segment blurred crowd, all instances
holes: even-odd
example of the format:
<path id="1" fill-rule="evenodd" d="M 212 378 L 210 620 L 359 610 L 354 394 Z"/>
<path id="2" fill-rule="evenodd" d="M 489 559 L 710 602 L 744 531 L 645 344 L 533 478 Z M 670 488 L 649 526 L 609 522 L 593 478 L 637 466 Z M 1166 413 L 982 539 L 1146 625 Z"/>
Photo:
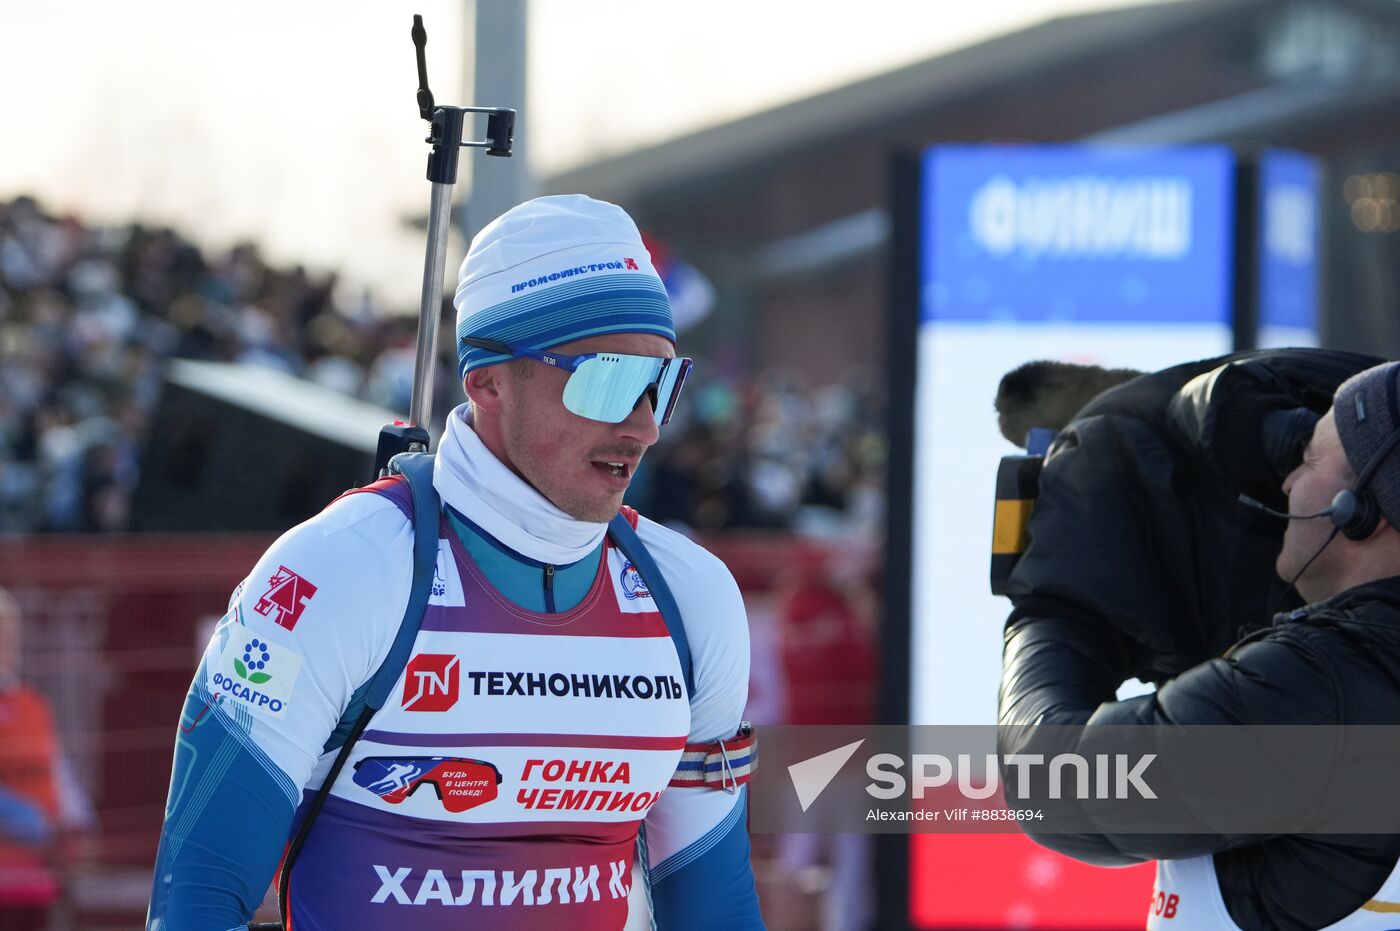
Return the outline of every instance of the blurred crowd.
<path id="1" fill-rule="evenodd" d="M 274 368 L 397 411 L 406 411 L 412 386 L 415 318 L 388 313 L 367 294 L 339 300 L 336 276 L 273 267 L 248 243 L 212 257 L 174 230 L 137 224 L 104 227 L 48 214 L 30 197 L 0 204 L 0 533 L 122 530 L 127 528 L 143 445 L 154 429 L 164 358 L 178 357 Z M 790 528 L 818 535 L 875 531 L 881 519 L 884 435 L 878 395 L 858 379 L 813 387 L 791 372 L 725 375 L 702 363 L 675 419 L 644 465 L 629 501 L 657 519 L 704 531 L 735 527 Z M 445 362 L 437 380 L 439 413 L 456 400 L 450 338 L 440 340 Z"/>
<path id="2" fill-rule="evenodd" d="M 242 245 L 213 260 L 174 230 L 140 225 L 90 226 L 75 218 L 49 216 L 30 198 L 0 204 L 0 532 L 124 530 L 138 474 L 140 450 L 150 431 L 162 383 L 161 360 L 173 356 L 271 367 L 310 378 L 339 390 L 387 402 L 393 400 L 405 343 L 411 381 L 412 327 L 382 314 L 367 301 L 346 309 L 333 303 L 334 276 L 315 279 L 300 267 L 282 271 L 268 266 L 254 246 Z"/>
<path id="3" fill-rule="evenodd" d="M 733 528 L 791 529 L 816 537 L 856 534 L 875 535 L 882 523 L 885 432 L 877 393 L 858 378 L 818 387 L 807 386 L 798 373 L 777 371 L 750 377 L 727 377 L 698 363 L 696 381 L 683 397 L 678 413 L 644 463 L 628 499 L 656 521 L 684 524 L 700 532 Z"/>

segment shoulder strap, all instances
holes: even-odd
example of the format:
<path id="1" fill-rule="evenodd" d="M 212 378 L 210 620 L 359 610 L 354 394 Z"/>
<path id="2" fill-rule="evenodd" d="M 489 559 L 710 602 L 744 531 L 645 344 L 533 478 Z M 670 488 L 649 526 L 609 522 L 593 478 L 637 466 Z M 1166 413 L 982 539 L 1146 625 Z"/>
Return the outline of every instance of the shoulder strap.
<path id="1" fill-rule="evenodd" d="M 412 494 L 414 514 L 414 565 L 412 586 L 398 634 L 385 659 L 371 680 L 366 697 L 366 706 L 376 711 L 383 706 L 400 675 L 406 667 L 426 609 L 437 566 L 439 547 L 440 501 L 433 484 L 433 455 L 428 453 L 403 453 L 391 458 L 389 465 L 390 472 L 405 476 Z"/>
<path id="2" fill-rule="evenodd" d="M 440 502 L 432 481 L 434 456 L 428 453 L 402 453 L 390 460 L 389 471 L 405 477 L 412 495 L 414 536 L 413 575 L 408 601 L 395 639 L 385 659 L 371 679 L 365 695 L 365 706 L 349 732 L 333 764 L 288 846 L 280 872 L 278 893 L 280 912 L 285 926 L 290 926 L 288 887 L 292 867 L 316 818 L 357 741 L 376 711 L 382 707 L 407 664 L 425 611 L 437 565 Z"/>
<path id="3" fill-rule="evenodd" d="M 757 737 L 751 724 L 745 720 L 733 736 L 702 743 L 686 743 L 676 770 L 668 784 L 672 787 L 718 789 L 733 794 L 750 781 L 757 764 Z M 670 632 L 680 660 L 688 694 L 695 695 L 692 661 L 681 613 L 663 575 L 636 532 L 633 522 L 639 519 L 634 509 L 625 507 L 609 524 L 609 532 L 616 546 L 641 574 Z M 643 865 L 650 893 L 650 879 L 646 869 L 645 828 L 639 831 L 639 861 Z"/>
<path id="4" fill-rule="evenodd" d="M 691 655 L 680 610 L 661 572 L 625 514 L 619 513 L 609 523 L 609 534 L 616 546 L 640 573 L 671 635 L 679 658 L 688 695 L 694 696 L 695 691 Z"/>

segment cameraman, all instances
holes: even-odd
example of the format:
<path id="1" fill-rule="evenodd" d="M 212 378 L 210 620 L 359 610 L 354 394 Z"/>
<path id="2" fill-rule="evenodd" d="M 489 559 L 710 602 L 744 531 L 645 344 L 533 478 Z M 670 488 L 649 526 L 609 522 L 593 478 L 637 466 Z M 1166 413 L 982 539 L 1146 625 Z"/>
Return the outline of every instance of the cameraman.
<path id="1" fill-rule="evenodd" d="M 1246 557 L 1283 524 L 1276 518 L 1238 513 L 1227 492 L 1257 487 L 1270 460 L 1275 470 L 1289 459 L 1287 438 L 1310 417 L 1285 403 L 1300 382 L 1269 376 L 1297 361 L 1346 364 L 1344 354 L 1297 350 L 1237 357 L 1191 378 L 1162 405 L 1159 418 L 1122 416 L 1122 395 L 1143 389 L 1140 378 L 1100 397 L 1066 428 L 1046 457 L 1029 550 L 1012 577 L 1013 614 L 1007 624 L 1000 706 L 1004 753 L 1017 752 L 1037 724 L 1400 724 L 1400 425 L 1400 362 L 1373 366 L 1344 382 L 1275 496 L 1292 514 L 1314 514 L 1349 490 L 1363 513 L 1289 522 L 1274 567 L 1309 602 L 1219 656 L 1217 644 L 1265 620 L 1249 608 L 1271 596 Z M 1346 928 L 1386 927 L 1387 903 L 1400 902 L 1400 838 L 1388 835 L 1184 835 L 1040 834 L 1037 841 L 1089 862 L 1110 866 L 1159 859 L 1157 889 L 1177 897 L 1174 916 L 1149 915 L 1149 928 L 1320 928 L 1347 917 Z M 1232 538 L 1204 537 L 1190 518 L 1214 507 L 1218 518 L 1246 528 Z M 1162 684 L 1157 694 L 1114 702 L 1118 685 L 1133 675 Z M 1153 522 L 1159 511 L 1175 511 L 1177 524 L 1164 533 Z M 1096 539 L 1104 559 L 1065 546 Z M 1157 475 L 1157 497 L 1143 498 L 1143 476 Z M 1239 614 L 1227 615 L 1225 588 L 1234 588 Z"/>

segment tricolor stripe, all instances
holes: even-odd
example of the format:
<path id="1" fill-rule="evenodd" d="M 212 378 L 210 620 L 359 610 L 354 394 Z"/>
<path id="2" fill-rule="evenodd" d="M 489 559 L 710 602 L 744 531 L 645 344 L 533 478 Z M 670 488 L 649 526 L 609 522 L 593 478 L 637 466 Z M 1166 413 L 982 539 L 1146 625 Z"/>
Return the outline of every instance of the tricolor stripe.
<path id="1" fill-rule="evenodd" d="M 757 738 L 750 725 L 744 724 L 734 738 L 701 744 L 686 744 L 675 773 L 668 784 L 673 787 L 704 787 L 731 790 L 750 781 L 756 765 L 757 751 Z"/>

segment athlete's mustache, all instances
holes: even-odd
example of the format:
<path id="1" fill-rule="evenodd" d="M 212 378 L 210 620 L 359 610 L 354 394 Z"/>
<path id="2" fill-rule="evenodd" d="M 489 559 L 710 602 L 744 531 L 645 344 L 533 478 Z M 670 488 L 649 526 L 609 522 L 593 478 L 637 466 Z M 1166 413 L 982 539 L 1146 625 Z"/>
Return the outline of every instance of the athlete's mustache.
<path id="1" fill-rule="evenodd" d="M 589 458 L 596 461 L 624 460 L 628 461 L 640 460 L 647 448 L 640 444 L 630 444 L 596 450 Z"/>

